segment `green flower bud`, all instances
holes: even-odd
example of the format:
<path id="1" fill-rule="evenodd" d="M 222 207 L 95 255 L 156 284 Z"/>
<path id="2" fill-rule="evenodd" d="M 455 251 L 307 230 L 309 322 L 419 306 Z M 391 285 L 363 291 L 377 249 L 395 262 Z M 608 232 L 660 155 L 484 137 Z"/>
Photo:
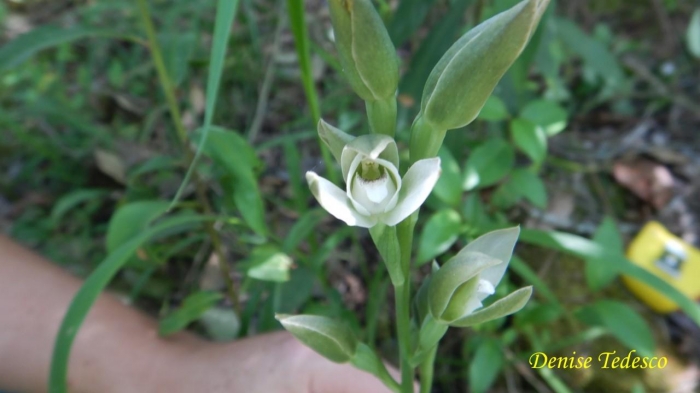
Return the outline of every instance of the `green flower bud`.
<path id="1" fill-rule="evenodd" d="M 421 111 L 412 131 L 411 156 L 412 160 L 435 156 L 442 142 L 446 130 L 462 127 L 472 122 L 477 116 L 499 81 L 523 50 L 533 33 L 550 0 L 525 0 L 512 8 L 493 17 L 475 27 L 459 39 L 443 56 L 433 69 L 425 85 L 421 105 Z"/>
<path id="2" fill-rule="evenodd" d="M 357 94 L 366 101 L 374 101 L 382 99 L 393 98 L 396 92 L 399 78 L 398 65 L 398 59 L 393 44 L 381 19 L 370 0 L 330 0 L 330 10 L 334 32 L 336 47 L 339 54 L 341 64 L 350 83 Z"/>
<path id="3" fill-rule="evenodd" d="M 382 20 L 376 11 L 370 0 L 329 0 L 336 46 L 345 75 L 353 89 L 366 103 L 367 114 L 372 131 L 393 137 L 395 132 L 397 106 L 395 97 L 399 79 L 399 60 L 392 42 Z"/>
<path id="4" fill-rule="evenodd" d="M 345 325 L 337 321 L 326 317 L 311 315 L 300 315 L 292 316 L 279 314 L 275 317 L 284 327 L 288 331 L 304 344 L 326 358 L 337 363 L 342 363 L 350 361 L 356 354 L 358 342 L 351 330 Z"/>

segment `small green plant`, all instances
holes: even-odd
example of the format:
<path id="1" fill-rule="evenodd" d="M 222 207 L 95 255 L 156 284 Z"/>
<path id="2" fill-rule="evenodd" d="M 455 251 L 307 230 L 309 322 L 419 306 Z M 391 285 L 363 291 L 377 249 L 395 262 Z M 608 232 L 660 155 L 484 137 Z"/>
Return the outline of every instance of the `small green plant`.
<path id="1" fill-rule="evenodd" d="M 518 227 L 490 232 L 470 243 L 443 265 L 433 264 L 433 273 L 425 279 L 414 297 L 411 291 L 411 268 L 414 230 L 419 210 L 437 183 L 441 171 L 438 153 L 448 130 L 464 127 L 476 118 L 497 84 L 523 50 L 533 34 L 548 4 L 549 0 L 526 0 L 484 22 L 465 34 L 446 52 L 430 74 L 424 87 L 420 110 L 411 127 L 408 170 L 402 170 L 399 148 L 393 138 L 396 131 L 396 93 L 398 86 L 397 58 L 390 37 L 374 7 L 369 0 L 332 0 L 330 4 L 337 48 L 343 69 L 354 91 L 365 101 L 371 130 L 369 135 L 353 136 L 322 121 L 318 125 L 318 135 L 340 165 L 345 185 L 344 189 L 310 171 L 306 175 L 311 191 L 323 208 L 349 226 L 367 227 L 387 269 L 395 292 L 396 328 L 402 379 L 397 383 L 388 374 L 383 364 L 367 344 L 360 342 L 343 322 L 320 316 L 300 315 L 277 315 L 283 326 L 308 346 L 334 362 L 348 362 L 375 375 L 395 392 L 412 393 L 416 367 L 421 369 L 421 392 L 430 392 L 432 384 L 432 372 L 437 346 L 449 327 L 469 327 L 511 314 L 521 309 L 531 296 L 532 287 L 519 289 L 486 307 L 481 302 L 494 293 L 508 266 L 519 232 Z M 411 312 L 411 303 L 416 305 L 416 312 Z"/>

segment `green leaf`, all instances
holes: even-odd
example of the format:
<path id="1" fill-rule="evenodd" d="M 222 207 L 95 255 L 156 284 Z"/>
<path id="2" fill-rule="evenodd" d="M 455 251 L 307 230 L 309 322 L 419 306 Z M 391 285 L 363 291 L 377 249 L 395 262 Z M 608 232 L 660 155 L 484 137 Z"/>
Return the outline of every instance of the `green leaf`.
<path id="1" fill-rule="evenodd" d="M 189 295 L 185 298 L 182 304 L 177 309 L 166 316 L 159 321 L 159 334 L 163 336 L 167 336 L 182 330 L 192 322 L 200 318 L 206 311 L 212 307 L 223 298 L 222 294 L 217 292 L 201 291 Z"/>
<path id="2" fill-rule="evenodd" d="M 520 237 L 521 241 L 559 251 L 582 258 L 599 265 L 606 261 L 616 263 L 620 273 L 627 275 L 640 281 L 663 294 L 678 305 L 696 324 L 700 325 L 700 306 L 662 278 L 631 262 L 623 256 L 613 250 L 608 250 L 604 247 L 594 242 L 579 236 L 561 232 L 524 229 Z"/>
<path id="3" fill-rule="evenodd" d="M 470 154 L 463 172 L 464 176 L 462 186 L 465 191 L 469 191 L 478 187 L 481 188 L 495 184 L 509 173 L 513 166 L 515 158 L 514 152 L 512 148 L 508 143 L 501 139 L 491 139 L 478 147 Z"/>
<path id="4" fill-rule="evenodd" d="M 401 253 L 395 226 L 388 226 L 380 223 L 370 228 L 370 234 L 387 268 L 392 282 L 394 286 L 402 285 L 406 278 L 403 273 L 403 269 L 399 262 Z"/>
<path id="5" fill-rule="evenodd" d="M 460 171 L 459 164 L 447 148 L 443 146 L 439 151 L 441 174 L 432 192 L 437 198 L 453 207 L 458 206 L 461 201 L 463 191 L 461 185 L 461 180 L 462 176 Z"/>
<path id="6" fill-rule="evenodd" d="M 617 268 L 615 260 L 603 261 L 596 263 L 587 259 L 585 269 L 587 286 L 595 291 L 607 287 L 617 276 L 619 272 Z M 624 246 L 621 237 L 614 220 L 610 217 L 606 216 L 598 228 L 593 236 L 593 241 L 610 251 L 624 256 Z"/>
<path id="7" fill-rule="evenodd" d="M 515 313 L 522 309 L 531 297 L 533 290 L 532 286 L 518 289 L 505 297 L 498 300 L 489 306 L 478 310 L 462 318 L 450 323 L 450 326 L 459 327 L 468 327 L 480 324 Z"/>
<path id="8" fill-rule="evenodd" d="M 167 218 L 151 227 L 144 230 L 124 243 L 108 255 L 85 281 L 71 302 L 67 311 L 64 316 L 54 344 L 49 381 L 50 393 L 67 393 L 67 372 L 71 347 L 80 327 L 92 306 L 102 291 L 116 274 L 135 252 L 140 247 L 151 239 L 166 233 L 170 233 L 176 228 L 182 228 L 186 225 L 204 221 L 210 218 L 188 214 Z"/>
<path id="9" fill-rule="evenodd" d="M 691 19 L 688 26 L 686 34 L 686 41 L 688 50 L 695 58 L 700 59 L 700 8 L 696 8 L 692 15 Z"/>
<path id="10" fill-rule="evenodd" d="M 550 137 L 559 133 L 565 129 L 567 125 L 568 114 L 560 105 L 553 101 L 541 99 L 533 101 L 524 107 L 521 112 L 520 117 L 529 121 L 543 129 L 546 135 Z"/>
<path id="11" fill-rule="evenodd" d="M 107 29 L 82 26 L 77 26 L 65 29 L 54 26 L 41 26 L 21 35 L 0 48 L 0 72 L 19 66 L 37 52 L 51 47 L 89 37 L 119 37 L 126 38 L 116 32 Z"/>
<path id="12" fill-rule="evenodd" d="M 354 356 L 357 350 L 358 342 L 351 330 L 343 323 L 330 318 L 313 315 L 300 315 L 292 316 L 277 314 L 276 318 L 284 327 L 288 331 L 303 343 L 321 355 L 334 362 L 339 363 L 349 362 Z"/>
<path id="13" fill-rule="evenodd" d="M 511 134 L 516 146 L 521 150 L 537 164 L 541 164 L 546 157 L 547 151 L 547 135 L 543 129 L 530 121 L 522 119 L 514 119 L 511 123 Z"/>
<path id="14" fill-rule="evenodd" d="M 509 112 L 504 102 L 500 98 L 495 95 L 491 95 L 486 101 L 483 107 L 479 113 L 478 118 L 479 119 L 487 121 L 498 121 L 507 120 L 510 116 Z"/>
<path id="15" fill-rule="evenodd" d="M 370 373 L 382 381 L 386 386 L 390 388 L 392 392 L 400 392 L 400 386 L 388 372 L 381 358 L 379 358 L 373 349 L 363 343 L 358 343 L 357 349 L 355 354 L 351 360 L 351 362 L 356 368 Z"/>
<path id="16" fill-rule="evenodd" d="M 554 307 L 550 304 L 538 304 L 537 306 L 522 310 L 515 315 L 516 326 L 520 327 L 524 327 L 528 325 L 542 325 L 554 322 L 560 318 L 563 313 L 563 309 L 558 307 Z"/>
<path id="17" fill-rule="evenodd" d="M 456 241 L 460 234 L 462 221 L 459 213 L 451 209 L 444 209 L 433 214 L 428 220 L 423 228 L 419 245 L 416 260 L 419 266 L 430 261 L 435 257 L 447 251 Z"/>
<path id="18" fill-rule="evenodd" d="M 487 338 L 479 341 L 474 356 L 471 361 L 469 368 L 469 382 L 470 392 L 475 393 L 485 393 L 490 389 L 505 364 L 505 359 L 498 340 L 491 338 Z"/>
<path id="19" fill-rule="evenodd" d="M 58 225 L 65 214 L 82 203 L 100 198 L 108 194 L 108 191 L 99 189 L 79 189 L 66 194 L 59 199 L 54 205 L 51 212 L 51 220 L 54 226 Z"/>
<path id="20" fill-rule="evenodd" d="M 290 277 L 289 271 L 293 263 L 292 259 L 286 254 L 280 251 L 271 245 L 263 245 L 253 250 L 250 257 L 243 263 L 247 275 L 254 278 L 265 281 L 282 282 L 288 281 Z"/>
<path id="21" fill-rule="evenodd" d="M 545 186 L 541 179 L 531 171 L 521 168 L 513 171 L 508 180 L 497 189 L 492 198 L 492 202 L 497 206 L 503 208 L 507 208 L 517 203 L 523 197 L 536 206 L 544 210 L 547 205 L 547 195 Z"/>
<path id="22" fill-rule="evenodd" d="M 168 201 L 156 200 L 138 201 L 121 206 L 112 216 L 107 227 L 106 242 L 107 252 L 112 253 L 123 244 L 143 231 L 152 221 L 166 212 L 169 205 Z"/>
<path id="23" fill-rule="evenodd" d="M 636 350 L 643 356 L 652 357 L 654 353 L 655 345 L 653 335 L 646 321 L 633 309 L 621 302 L 609 300 L 601 300 L 591 305 L 586 306 L 577 313 L 579 318 L 592 325 L 599 325 L 606 328 L 621 342 L 631 349 Z"/>
<path id="24" fill-rule="evenodd" d="M 619 89 L 626 79 L 625 74 L 617 59 L 606 46 L 605 44 L 587 34 L 578 26 L 573 22 L 567 19 L 561 18 L 552 18 L 555 23 L 557 36 L 562 40 L 564 46 L 572 51 L 582 59 L 587 67 L 592 70 L 612 88 Z"/>
<path id="25" fill-rule="evenodd" d="M 222 183 L 227 195 L 232 200 L 245 221 L 256 233 L 262 236 L 266 236 L 268 231 L 265 219 L 265 211 L 261 194 L 256 179 L 255 170 L 261 163 L 253 149 L 244 138 L 235 132 L 225 130 L 218 127 L 212 127 L 204 151 L 213 158 L 216 163 L 222 167 L 230 177 L 230 181 Z"/>

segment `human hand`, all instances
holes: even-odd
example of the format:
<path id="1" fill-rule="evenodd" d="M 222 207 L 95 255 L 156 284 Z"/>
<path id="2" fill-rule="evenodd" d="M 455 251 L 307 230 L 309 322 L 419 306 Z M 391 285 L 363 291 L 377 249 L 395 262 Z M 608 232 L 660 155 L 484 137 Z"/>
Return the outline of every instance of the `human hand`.
<path id="1" fill-rule="evenodd" d="M 391 392 L 377 378 L 348 364 L 336 364 L 322 357 L 306 347 L 286 332 L 277 332 L 253 337 L 227 344 L 213 343 L 196 343 L 178 356 L 176 383 L 167 390 L 173 392 L 280 393 L 387 393 Z M 397 375 L 395 369 L 390 369 L 390 374 Z"/>

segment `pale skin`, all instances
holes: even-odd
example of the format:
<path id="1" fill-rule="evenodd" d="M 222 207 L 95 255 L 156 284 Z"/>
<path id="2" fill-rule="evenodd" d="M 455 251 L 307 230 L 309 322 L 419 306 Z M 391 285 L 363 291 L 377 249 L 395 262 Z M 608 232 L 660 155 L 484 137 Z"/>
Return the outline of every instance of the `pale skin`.
<path id="1" fill-rule="evenodd" d="M 69 390 L 73 393 L 193 392 L 262 393 L 389 393 L 388 389 L 372 376 L 345 364 L 335 364 L 309 350 L 284 331 L 223 344 L 209 342 L 186 332 L 165 340 L 157 335 L 157 324 L 154 319 L 122 303 L 113 296 L 103 294 L 92 308 L 74 343 L 69 365 Z M 36 254 L 0 235 L 0 390 L 27 393 L 47 391 L 50 358 L 56 333 L 69 303 L 81 284 L 79 280 Z"/>

